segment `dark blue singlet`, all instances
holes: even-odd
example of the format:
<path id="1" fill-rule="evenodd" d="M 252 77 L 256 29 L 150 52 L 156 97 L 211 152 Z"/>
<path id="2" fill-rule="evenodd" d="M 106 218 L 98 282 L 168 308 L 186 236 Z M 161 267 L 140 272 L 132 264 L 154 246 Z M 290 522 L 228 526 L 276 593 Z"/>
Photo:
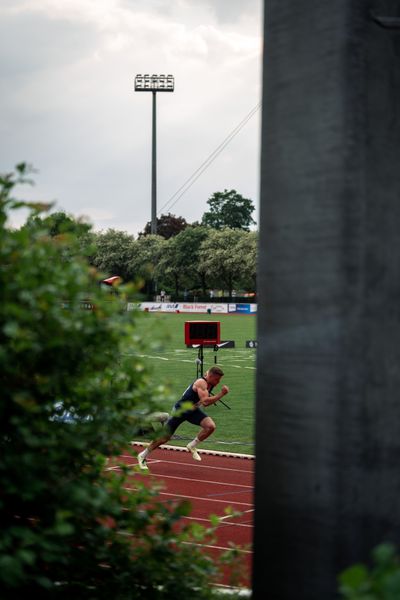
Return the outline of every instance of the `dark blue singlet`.
<path id="1" fill-rule="evenodd" d="M 185 410 L 181 406 L 186 403 L 190 403 L 194 406 L 200 401 L 198 393 L 193 390 L 193 386 L 196 380 L 191 384 L 190 384 L 183 394 L 180 400 L 176 402 L 172 410 L 172 415 L 168 420 L 166 424 L 171 434 L 174 433 L 178 426 L 185 421 L 187 421 L 195 425 L 200 425 L 201 421 L 208 416 L 201 408 L 197 407 Z M 213 386 L 209 390 L 210 394 Z"/>

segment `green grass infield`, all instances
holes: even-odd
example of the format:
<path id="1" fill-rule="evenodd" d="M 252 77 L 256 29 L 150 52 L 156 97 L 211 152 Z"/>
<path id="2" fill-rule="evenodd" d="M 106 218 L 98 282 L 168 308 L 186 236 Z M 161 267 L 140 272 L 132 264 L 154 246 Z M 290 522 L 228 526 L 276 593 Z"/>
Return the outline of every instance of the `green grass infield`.
<path id="1" fill-rule="evenodd" d="M 220 403 L 207 407 L 206 411 L 215 421 L 217 428 L 213 435 L 203 442 L 199 447 L 205 449 L 246 454 L 254 454 L 254 425 L 256 352 L 255 348 L 246 348 L 246 340 L 256 340 L 256 315 L 218 315 L 163 313 L 146 313 L 137 323 L 139 329 L 150 342 L 150 348 L 142 352 L 136 348 L 132 352 L 145 358 L 153 373 L 155 380 L 167 386 L 170 394 L 168 399 L 164 400 L 160 410 L 170 412 L 174 402 L 178 400 L 188 385 L 196 379 L 198 371 L 197 360 L 199 356 L 199 350 L 195 348 L 187 348 L 184 339 L 184 322 L 189 321 L 219 321 L 221 325 L 221 341 L 232 340 L 236 343 L 234 348 L 219 348 L 217 352 L 212 348 L 203 348 L 203 371 L 216 364 L 225 372 L 222 382 L 230 388 L 230 393 L 222 399 L 230 406 L 230 410 Z M 199 428 L 185 422 L 178 429 L 169 444 L 183 446 L 195 436 Z M 218 392 L 221 384 L 213 391 Z"/>

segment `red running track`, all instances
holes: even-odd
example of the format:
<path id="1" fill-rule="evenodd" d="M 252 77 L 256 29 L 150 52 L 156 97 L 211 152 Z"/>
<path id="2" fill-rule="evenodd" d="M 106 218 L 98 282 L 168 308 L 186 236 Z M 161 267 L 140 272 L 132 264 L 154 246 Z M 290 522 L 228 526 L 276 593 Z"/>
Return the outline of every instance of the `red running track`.
<path id="1" fill-rule="evenodd" d="M 216 530 L 216 541 L 214 545 L 204 546 L 204 551 L 214 558 L 228 549 L 232 543 L 241 547 L 240 554 L 243 558 L 242 564 L 244 568 L 239 582 L 241 586 L 250 587 L 251 574 L 253 525 L 253 514 L 254 510 L 253 493 L 254 457 L 201 450 L 202 462 L 194 461 L 190 453 L 184 449 L 173 446 L 162 446 L 151 454 L 147 460 L 151 478 L 163 483 L 163 490 L 160 494 L 160 500 L 188 499 L 193 507 L 190 516 L 185 518 L 206 526 L 210 524 L 209 515 L 216 515 L 222 519 Z M 120 461 L 133 466 L 137 464 L 136 459 L 127 454 L 120 457 Z M 241 515 L 233 517 L 226 513 L 228 506 Z M 134 449 L 139 452 L 144 446 L 139 443 L 134 443 Z M 230 583 L 230 573 L 225 573 L 225 584 Z M 135 473 L 134 477 L 143 477 L 141 473 Z"/>

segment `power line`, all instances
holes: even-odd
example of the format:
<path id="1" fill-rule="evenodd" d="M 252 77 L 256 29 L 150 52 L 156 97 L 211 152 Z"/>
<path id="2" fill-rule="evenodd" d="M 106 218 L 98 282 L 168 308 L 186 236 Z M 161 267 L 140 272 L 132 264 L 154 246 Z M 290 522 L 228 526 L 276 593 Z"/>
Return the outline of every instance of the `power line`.
<path id="1" fill-rule="evenodd" d="M 169 206 L 169 211 L 190 188 L 202 174 L 214 161 L 230 142 L 234 138 L 253 116 L 261 106 L 261 102 L 260 101 L 231 132 L 223 141 L 200 166 L 168 200 L 160 210 L 162 210 L 179 194 L 175 201 Z"/>
<path id="2" fill-rule="evenodd" d="M 167 207 L 173 199 L 174 200 L 167 210 L 170 210 L 189 189 L 195 182 L 214 161 L 225 148 L 247 123 L 259 109 L 263 102 L 259 102 L 229 134 L 209 156 L 169 199 L 160 209 L 159 213 Z"/>

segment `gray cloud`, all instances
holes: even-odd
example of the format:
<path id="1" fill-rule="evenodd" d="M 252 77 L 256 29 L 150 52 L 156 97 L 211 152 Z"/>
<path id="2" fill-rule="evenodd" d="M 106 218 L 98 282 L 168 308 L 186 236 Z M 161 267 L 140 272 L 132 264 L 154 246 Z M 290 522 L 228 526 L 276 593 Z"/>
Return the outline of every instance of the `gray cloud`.
<path id="1" fill-rule="evenodd" d="M 2 15 L 0 22 L 0 75 L 2 79 L 6 77 L 14 78 L 23 75 L 34 76 L 36 71 L 61 68 L 80 59 L 96 47 L 96 31 L 87 24 L 51 19 L 36 13 Z"/>
<path id="2" fill-rule="evenodd" d="M 150 218 L 151 95 L 134 93 L 133 88 L 134 75 L 141 72 L 174 73 L 176 80 L 175 93 L 158 95 L 158 205 L 191 221 L 200 219 L 207 206 L 207 199 L 216 191 L 231 187 L 258 203 L 259 111 L 181 199 L 172 207 L 168 200 L 259 101 L 261 74 L 261 0 L 245 2 L 227 0 L 196 2 L 192 0 L 123 0 L 97 3 L 89 0 L 15 0 L 0 6 L 0 83 L 0 134 L 3 142 L 0 149 L 0 170 L 8 170 L 21 159 L 33 163 L 39 171 L 34 188 L 25 192 L 29 198 L 57 201 L 57 207 L 77 215 L 87 214 L 98 230 L 113 227 L 137 233 Z"/>
<path id="3" fill-rule="evenodd" d="M 235 24 L 242 18 L 248 19 L 249 17 L 258 19 L 260 15 L 260 2 L 257 0 L 206 0 L 207 2 L 214 11 L 217 18 L 218 22 L 222 23 Z M 196 3 L 197 0 L 191 0 L 192 3 Z"/>

